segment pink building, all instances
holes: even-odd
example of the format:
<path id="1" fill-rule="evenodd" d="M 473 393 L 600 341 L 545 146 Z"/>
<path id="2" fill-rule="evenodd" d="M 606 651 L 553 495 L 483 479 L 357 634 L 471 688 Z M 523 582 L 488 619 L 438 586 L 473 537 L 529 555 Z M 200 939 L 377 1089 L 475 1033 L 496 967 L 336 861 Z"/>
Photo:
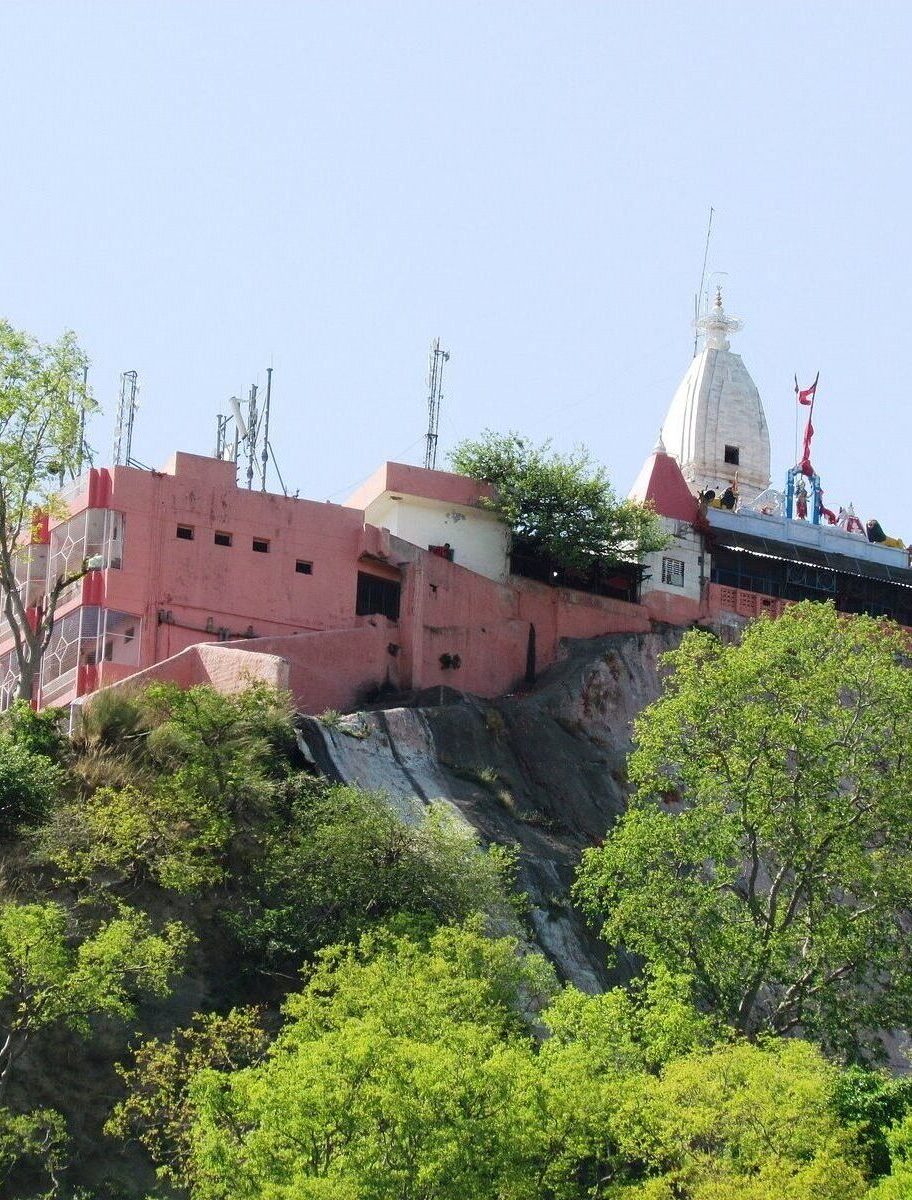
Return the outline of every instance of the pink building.
<path id="1" fill-rule="evenodd" d="M 492 498 L 489 487 L 450 473 L 387 462 L 344 506 L 239 489 L 234 463 L 178 452 L 162 472 L 123 467 L 91 469 L 64 497 L 70 516 L 51 524 L 48 541 L 22 557 L 22 585 L 37 604 L 47 581 L 87 563 L 90 571 L 62 595 L 36 698 L 39 706 L 63 706 L 96 689 L 128 679 L 169 678 L 186 685 L 204 681 L 232 689 L 255 677 L 291 689 L 302 711 L 351 707 L 386 691 L 413 690 L 444 684 L 489 697 L 505 692 L 557 659 L 561 638 L 650 629 L 652 615 L 694 620 L 700 605 L 687 603 L 687 613 L 671 613 L 661 592 L 650 607 L 510 575 L 508 530 L 483 503 Z M 10 630 L 0 625 L 0 700 L 8 704 L 16 678 Z"/>

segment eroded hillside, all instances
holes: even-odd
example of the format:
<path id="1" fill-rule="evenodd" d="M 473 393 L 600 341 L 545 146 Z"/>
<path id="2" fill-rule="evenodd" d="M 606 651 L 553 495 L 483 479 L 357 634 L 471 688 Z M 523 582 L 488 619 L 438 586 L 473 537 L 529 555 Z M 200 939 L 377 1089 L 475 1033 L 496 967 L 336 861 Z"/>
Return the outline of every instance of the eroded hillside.
<path id="1" fill-rule="evenodd" d="M 530 898 L 532 923 L 539 943 L 566 979 L 591 992 L 611 982 L 605 947 L 592 936 L 568 901 L 568 891 L 581 849 L 599 841 L 624 807 L 627 756 L 633 717 L 659 694 L 658 656 L 679 642 L 680 630 L 663 629 L 648 635 L 619 635 L 567 643 L 565 660 L 542 676 L 534 690 L 489 702 L 439 688 L 416 696 L 414 706 L 357 713 L 335 719 L 301 718 L 301 741 L 316 768 L 338 780 L 386 793 L 406 817 L 420 806 L 440 801 L 450 805 L 486 840 L 520 847 L 520 885 Z"/>

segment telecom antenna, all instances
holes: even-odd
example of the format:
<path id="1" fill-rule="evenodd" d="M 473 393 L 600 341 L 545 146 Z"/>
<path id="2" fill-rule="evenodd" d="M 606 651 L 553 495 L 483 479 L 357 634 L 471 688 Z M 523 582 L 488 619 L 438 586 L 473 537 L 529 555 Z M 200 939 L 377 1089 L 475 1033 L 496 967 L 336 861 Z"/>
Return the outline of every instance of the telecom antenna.
<path id="1" fill-rule="evenodd" d="M 703 294 L 710 241 L 711 232 L 714 210 L 711 205 L 709 213 L 709 217 L 701 277 L 698 293 L 694 296 L 694 320 L 695 328 L 700 317 L 699 306 L 699 301 Z M 699 333 L 699 329 L 696 329 L 694 342 L 693 357 L 697 355 Z"/>
<path id="2" fill-rule="evenodd" d="M 428 425 L 426 440 L 425 468 L 436 469 L 436 463 L 440 409 L 443 396 L 443 367 L 450 357 L 449 352 L 441 348 L 440 339 L 436 338 L 431 344 L 428 365 Z"/>
<path id="3" fill-rule="evenodd" d="M 265 404 L 261 410 L 258 404 L 258 386 L 250 385 L 247 401 L 243 401 L 236 396 L 230 397 L 228 403 L 231 412 L 217 414 L 215 458 L 233 462 L 239 467 L 242 460 L 246 463 L 245 480 L 248 490 L 253 490 L 255 478 L 264 493 L 267 489 L 267 471 L 270 463 L 275 471 L 284 495 L 288 495 L 271 443 L 269 433 L 271 413 L 272 383 L 273 368 L 269 367 L 267 373 Z"/>
<path id="4" fill-rule="evenodd" d="M 114 437 L 113 454 L 113 464 L 126 466 L 137 465 L 132 458 L 132 439 L 134 419 L 138 403 L 138 375 L 136 369 L 121 373 L 121 386 Z"/>

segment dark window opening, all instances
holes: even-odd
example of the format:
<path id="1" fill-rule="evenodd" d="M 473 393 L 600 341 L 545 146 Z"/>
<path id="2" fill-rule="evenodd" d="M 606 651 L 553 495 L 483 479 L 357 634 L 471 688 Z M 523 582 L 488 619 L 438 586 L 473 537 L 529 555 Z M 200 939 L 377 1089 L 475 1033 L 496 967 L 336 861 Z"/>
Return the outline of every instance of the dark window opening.
<path id="1" fill-rule="evenodd" d="M 178 524 L 176 532 L 176 538 L 184 540 L 193 540 L 194 536 L 194 532 L 193 527 Z"/>
<path id="2" fill-rule="evenodd" d="M 134 639 L 135 635 L 135 628 L 136 627 L 132 626 L 125 630 L 124 635 L 124 644 L 130 643 Z"/>
<path id="3" fill-rule="evenodd" d="M 262 539 L 254 538 L 252 541 L 252 550 L 255 552 L 264 553 L 268 553 L 270 544 L 268 539 Z"/>
<path id="4" fill-rule="evenodd" d="M 231 547 L 232 543 L 232 534 L 224 531 L 216 531 L 214 535 L 214 544 L 221 546 Z"/>
<path id="5" fill-rule="evenodd" d="M 371 575 L 364 572 L 359 572 L 357 578 L 356 614 L 361 615 L 381 614 L 394 621 L 398 621 L 399 615 L 401 586 L 399 581 L 386 579 Z"/>
<path id="6" fill-rule="evenodd" d="M 684 562 L 673 558 L 663 557 L 662 566 L 662 583 L 668 585 L 682 587 L 684 586 Z"/>
<path id="7" fill-rule="evenodd" d="M 304 560 L 296 560 L 295 572 L 306 575 L 311 575 L 313 572 L 313 566 L 312 562 Z"/>
<path id="8" fill-rule="evenodd" d="M 739 447 L 735 446 L 725 445 L 724 450 L 724 460 L 726 464 L 739 465 Z"/>

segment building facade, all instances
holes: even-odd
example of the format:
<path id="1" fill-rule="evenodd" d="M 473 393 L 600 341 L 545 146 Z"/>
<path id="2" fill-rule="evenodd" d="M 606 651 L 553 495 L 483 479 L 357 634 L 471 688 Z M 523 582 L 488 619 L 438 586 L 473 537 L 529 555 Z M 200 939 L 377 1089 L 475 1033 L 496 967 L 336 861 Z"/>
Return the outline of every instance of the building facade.
<path id="1" fill-rule="evenodd" d="M 639 566 L 595 564 L 587 579 L 557 570 L 532 571 L 511 545 L 490 487 L 454 474 L 387 462 L 342 506 L 240 488 L 235 462 L 178 452 L 160 472 L 122 466 L 92 469 L 63 495 L 65 518 L 44 523 L 35 544 L 19 551 L 17 583 L 26 606 L 36 611 L 55 579 L 86 571 L 61 594 L 34 701 L 39 706 L 69 706 L 99 688 L 158 679 L 236 689 L 257 678 L 290 690 L 302 712 L 350 708 L 385 695 L 445 686 L 491 698 L 528 682 L 560 656 L 563 639 L 651 630 L 655 622 L 733 626 L 801 599 L 829 599 L 840 611 L 884 614 L 912 628 L 912 572 L 905 548 L 867 540 L 857 520 L 829 526 L 791 515 L 784 493 L 769 487 L 770 438 L 758 390 L 727 338 L 741 324 L 725 316 L 720 297 L 702 326 L 706 341 L 674 394 L 659 437 L 629 495 L 655 507 L 668 543 Z M 16 693 L 16 659 L 10 627 L 0 620 L 0 706 L 8 705 Z M 732 487 L 724 506 L 715 492 Z"/>

